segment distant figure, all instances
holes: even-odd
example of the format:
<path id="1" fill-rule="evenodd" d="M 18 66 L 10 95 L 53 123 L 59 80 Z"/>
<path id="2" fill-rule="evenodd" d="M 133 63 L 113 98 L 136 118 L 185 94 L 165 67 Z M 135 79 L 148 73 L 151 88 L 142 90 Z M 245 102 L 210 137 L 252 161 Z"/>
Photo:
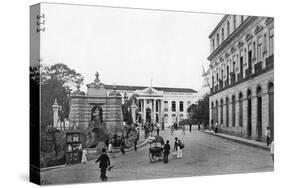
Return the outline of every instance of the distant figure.
<path id="1" fill-rule="evenodd" d="M 137 151 L 137 139 L 134 139 L 134 150 Z"/>
<path id="2" fill-rule="evenodd" d="M 160 126 L 159 122 L 158 124 L 157 122 L 157 126 L 156 130 L 157 136 L 159 136 Z"/>
<path id="3" fill-rule="evenodd" d="M 106 181 L 107 180 L 106 171 L 107 167 L 111 166 L 110 165 L 110 161 L 108 155 L 106 153 L 106 149 L 104 148 L 103 147 L 102 152 L 101 156 L 95 161 L 95 163 L 100 162 L 99 164 L 100 172 L 101 172 L 100 177 L 102 181 Z"/>
<path id="4" fill-rule="evenodd" d="M 192 130 L 192 124 L 190 122 L 189 127 L 189 132 L 193 131 Z"/>
<path id="5" fill-rule="evenodd" d="M 265 133 L 266 138 L 267 146 L 269 146 L 271 138 L 271 132 L 269 127 L 267 127 Z"/>
<path id="6" fill-rule="evenodd" d="M 216 121 L 215 126 L 215 127 L 214 130 L 215 128 L 214 132 L 217 133 L 218 133 L 218 123 Z"/>
<path id="7" fill-rule="evenodd" d="M 198 131 L 200 131 L 201 122 L 200 124 L 199 122 L 198 127 Z"/>
<path id="8" fill-rule="evenodd" d="M 164 163 L 168 163 L 168 158 L 170 151 L 170 149 L 169 140 L 167 140 L 165 145 L 164 146 Z"/>
<path id="9" fill-rule="evenodd" d="M 174 151 L 177 151 L 178 147 L 178 139 L 179 138 L 175 137 L 174 147 Z"/>
<path id="10" fill-rule="evenodd" d="M 271 142 L 270 153 L 272 157 L 272 161 L 274 162 L 274 141 Z"/>
<path id="11" fill-rule="evenodd" d="M 179 140 L 178 139 L 177 150 L 177 158 L 182 159 L 183 155 L 183 143 Z"/>
<path id="12" fill-rule="evenodd" d="M 122 136 L 120 147 L 120 150 L 124 156 L 125 152 L 125 140 Z"/>
<path id="13" fill-rule="evenodd" d="M 110 141 L 108 145 L 108 151 L 109 157 L 115 158 L 113 157 L 115 157 L 113 151 L 112 145 L 112 141 Z"/>
<path id="14" fill-rule="evenodd" d="M 84 149 L 82 151 L 82 158 L 81 163 L 85 163 L 86 165 L 87 161 L 87 151 L 88 150 Z"/>
<path id="15" fill-rule="evenodd" d="M 174 130 L 174 126 L 172 124 L 171 129 L 171 137 L 173 134 Z"/>

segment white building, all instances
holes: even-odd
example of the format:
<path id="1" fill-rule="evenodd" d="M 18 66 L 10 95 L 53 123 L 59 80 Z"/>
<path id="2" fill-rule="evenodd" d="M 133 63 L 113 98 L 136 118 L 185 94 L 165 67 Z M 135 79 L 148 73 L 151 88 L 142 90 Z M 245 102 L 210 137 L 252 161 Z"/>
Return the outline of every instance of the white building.
<path id="1" fill-rule="evenodd" d="M 217 123 L 220 125 L 220 130 L 225 133 L 257 140 L 264 140 L 266 127 L 270 127 L 272 134 L 274 125 L 273 117 L 274 111 L 274 67 L 274 22 L 273 18 L 267 17 L 262 17 L 234 15 L 225 15 L 209 36 L 211 47 L 211 52 L 208 58 L 210 62 L 210 79 L 211 83 L 210 102 L 210 122 Z"/>
<path id="2" fill-rule="evenodd" d="M 188 107 L 193 103 L 197 101 L 196 91 L 192 89 L 184 88 L 178 88 L 156 87 L 132 86 L 116 85 L 116 91 L 122 94 L 123 97 L 125 92 L 129 98 L 134 94 L 136 94 L 137 102 L 139 113 L 137 119 L 138 122 L 157 122 L 161 123 L 164 122 L 165 127 L 172 125 L 174 122 L 178 122 L 182 120 L 182 119 L 186 119 L 188 115 L 187 112 Z M 112 92 L 114 87 L 113 85 L 106 85 L 105 87 L 108 93 Z"/>

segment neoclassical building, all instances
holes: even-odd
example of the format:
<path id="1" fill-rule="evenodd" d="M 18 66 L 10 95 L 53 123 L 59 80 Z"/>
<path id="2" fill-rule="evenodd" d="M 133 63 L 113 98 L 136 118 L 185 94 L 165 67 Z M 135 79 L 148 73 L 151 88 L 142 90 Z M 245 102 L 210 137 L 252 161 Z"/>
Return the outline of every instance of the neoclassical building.
<path id="1" fill-rule="evenodd" d="M 209 68 L 210 84 L 211 89 L 210 94 L 210 123 L 218 123 L 221 131 L 230 134 L 256 140 L 264 140 L 266 127 L 269 126 L 273 134 L 274 122 L 274 19 L 269 17 L 237 16 L 239 15 L 225 15 L 214 29 L 209 36 L 211 47 L 211 52 L 208 58 L 210 62 Z"/>
<path id="2" fill-rule="evenodd" d="M 197 101 L 197 93 L 195 90 L 187 88 L 178 88 L 156 87 L 133 86 L 115 85 L 117 86 L 109 85 L 104 85 L 108 93 L 112 92 L 114 89 L 119 92 L 123 97 L 125 93 L 129 97 L 135 94 L 137 99 L 137 103 L 136 105 L 139 112 L 136 118 L 136 122 L 157 122 L 161 123 L 164 122 L 164 126 L 167 127 L 171 125 L 175 122 L 179 122 L 183 119 L 186 119 L 188 115 L 187 110 L 189 106 L 193 103 Z"/>

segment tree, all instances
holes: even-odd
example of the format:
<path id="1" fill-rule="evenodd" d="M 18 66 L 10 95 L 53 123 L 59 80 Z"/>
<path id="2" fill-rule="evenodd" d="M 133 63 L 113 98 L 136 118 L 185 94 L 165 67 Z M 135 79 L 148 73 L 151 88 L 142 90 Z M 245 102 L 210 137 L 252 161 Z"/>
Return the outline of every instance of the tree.
<path id="1" fill-rule="evenodd" d="M 75 70 L 70 68 L 67 65 L 59 63 L 61 64 L 57 64 L 50 66 L 43 66 L 42 64 L 40 68 L 41 72 L 41 77 L 40 81 L 41 85 L 41 126 L 43 130 L 48 124 L 52 123 L 52 106 L 54 103 L 55 99 L 57 99 L 58 104 L 62 106 L 62 109 L 59 115 L 63 119 L 64 117 L 68 117 L 69 109 L 69 103 L 68 105 L 70 95 L 75 92 L 78 91 L 80 87 L 83 83 L 84 78 L 81 74 L 76 72 Z"/>
<path id="2" fill-rule="evenodd" d="M 202 121 L 206 122 L 209 121 L 209 95 L 205 95 L 203 98 L 198 101 L 198 104 L 192 104 L 187 110 L 189 114 L 190 112 L 190 119 L 202 122 Z"/>

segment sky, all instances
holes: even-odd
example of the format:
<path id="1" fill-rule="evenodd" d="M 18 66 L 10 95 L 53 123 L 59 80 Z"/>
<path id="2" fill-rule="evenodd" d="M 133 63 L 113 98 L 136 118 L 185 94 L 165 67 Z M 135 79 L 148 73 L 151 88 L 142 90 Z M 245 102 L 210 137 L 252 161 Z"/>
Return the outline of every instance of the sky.
<path id="1" fill-rule="evenodd" d="M 41 12 L 45 14 L 45 32 L 41 32 L 41 39 L 40 58 L 42 64 L 51 65 L 57 63 L 63 63 L 80 73 L 85 77 L 84 84 L 81 89 L 86 91 L 86 85 L 94 81 L 95 77 L 95 72 L 99 71 L 101 83 L 106 84 L 146 86 L 165 87 L 191 88 L 195 90 L 199 90 L 203 83 L 202 75 L 202 65 L 207 69 L 209 63 L 207 59 L 210 52 L 210 43 L 208 37 L 217 24 L 222 19 L 223 15 L 199 13 L 165 11 L 100 7 L 90 6 L 82 6 L 51 4 L 43 4 Z"/>

